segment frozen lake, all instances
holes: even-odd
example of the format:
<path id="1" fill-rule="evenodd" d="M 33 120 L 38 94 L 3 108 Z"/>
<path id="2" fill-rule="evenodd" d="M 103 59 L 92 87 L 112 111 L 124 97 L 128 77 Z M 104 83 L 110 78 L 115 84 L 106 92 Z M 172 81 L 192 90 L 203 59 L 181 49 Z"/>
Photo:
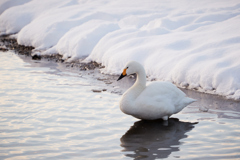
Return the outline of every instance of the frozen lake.
<path id="1" fill-rule="evenodd" d="M 67 67 L 66 64 L 45 61 L 34 61 L 29 57 L 19 56 L 12 52 L 0 52 L 0 150 L 0 159 L 105 159 L 162 159 L 166 158 L 173 159 L 240 159 L 240 102 L 226 100 L 220 97 L 197 93 L 192 91 L 185 91 L 189 96 L 198 100 L 178 114 L 173 116 L 167 123 L 160 121 L 140 121 L 130 116 L 124 114 L 119 110 L 118 102 L 121 96 L 112 92 L 120 93 L 132 84 L 133 79 L 127 79 L 120 82 L 115 82 L 114 77 L 104 75 L 81 71 Z M 92 92 L 92 89 L 102 89 L 107 88 L 107 91 L 99 93 Z M 106 84 L 106 79 L 112 82 Z M 97 77 L 103 79 L 99 81 Z"/>

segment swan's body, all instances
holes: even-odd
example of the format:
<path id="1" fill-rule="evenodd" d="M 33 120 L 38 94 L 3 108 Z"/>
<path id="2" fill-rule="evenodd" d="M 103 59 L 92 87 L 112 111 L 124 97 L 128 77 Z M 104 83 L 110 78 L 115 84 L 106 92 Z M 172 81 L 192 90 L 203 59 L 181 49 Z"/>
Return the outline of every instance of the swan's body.
<path id="1" fill-rule="evenodd" d="M 151 120 L 158 119 L 163 118 L 161 119 L 167 120 L 169 116 L 170 116 L 179 112 L 185 107 L 196 100 L 186 97 L 185 93 L 184 93 L 174 85 L 169 82 L 153 82 L 146 86 L 146 74 L 144 69 L 140 63 L 134 61 L 130 61 L 126 66 L 122 74 L 119 78 L 118 81 L 125 76 L 135 73 L 137 74 L 137 79 L 134 85 L 125 92 L 122 97 L 120 101 L 120 109 L 126 114 L 131 115 L 135 117 L 140 119 Z"/>

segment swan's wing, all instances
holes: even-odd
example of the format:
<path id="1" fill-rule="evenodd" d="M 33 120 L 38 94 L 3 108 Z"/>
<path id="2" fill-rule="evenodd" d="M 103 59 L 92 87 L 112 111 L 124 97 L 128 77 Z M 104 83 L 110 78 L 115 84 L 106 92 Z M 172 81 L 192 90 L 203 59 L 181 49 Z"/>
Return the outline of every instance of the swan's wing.
<path id="1" fill-rule="evenodd" d="M 145 88 L 145 89 L 141 94 L 141 96 L 148 96 L 155 97 L 159 97 L 161 101 L 161 98 L 164 98 L 172 100 L 176 100 L 181 99 L 186 96 L 186 94 L 176 87 L 176 86 L 169 82 L 153 82 Z"/>
<path id="2" fill-rule="evenodd" d="M 168 113 L 171 114 L 176 112 L 176 107 L 179 106 L 179 105 L 184 97 L 185 97 L 185 93 L 184 93 L 171 83 L 169 82 L 153 82 L 145 88 L 145 90 L 140 94 L 136 100 L 136 104 L 140 107 L 148 108 L 151 107 L 156 108 L 162 112 Z"/>

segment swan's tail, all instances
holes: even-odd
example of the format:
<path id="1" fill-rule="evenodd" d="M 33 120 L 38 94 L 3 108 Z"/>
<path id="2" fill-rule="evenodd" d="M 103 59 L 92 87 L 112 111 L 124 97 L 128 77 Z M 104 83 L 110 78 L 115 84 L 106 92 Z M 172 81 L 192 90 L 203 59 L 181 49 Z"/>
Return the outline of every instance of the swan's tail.
<path id="1" fill-rule="evenodd" d="M 179 112 L 188 105 L 196 101 L 198 100 L 196 100 L 188 97 L 184 97 L 182 100 L 181 105 L 178 106 L 176 112 L 176 113 Z"/>
<path id="2" fill-rule="evenodd" d="M 183 100 L 183 104 L 184 102 L 187 106 L 188 105 L 198 100 L 190 98 L 189 97 L 185 97 Z"/>

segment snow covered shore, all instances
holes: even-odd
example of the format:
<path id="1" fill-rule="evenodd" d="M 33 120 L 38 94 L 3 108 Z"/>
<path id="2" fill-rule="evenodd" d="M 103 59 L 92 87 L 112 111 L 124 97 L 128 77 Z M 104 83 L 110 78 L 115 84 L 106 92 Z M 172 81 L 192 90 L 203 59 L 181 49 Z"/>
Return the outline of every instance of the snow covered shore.
<path id="1" fill-rule="evenodd" d="M 125 63 L 131 60 L 136 60 L 143 64 L 146 70 L 149 79 L 155 78 L 159 80 L 171 81 L 178 86 L 225 96 L 236 100 L 240 100 L 240 2 L 235 0 L 204 0 L 200 1 L 188 0 L 143 0 L 137 1 L 121 0 L 93 0 L 89 1 L 83 0 L 2 0 L 0 3 L 0 35 L 11 34 L 18 40 L 18 44 L 35 47 L 34 53 L 47 54 L 60 54 L 69 61 L 81 58 L 86 57 L 85 61 L 96 61 L 103 64 L 105 67 L 102 71 L 109 74 L 120 74 Z"/>

